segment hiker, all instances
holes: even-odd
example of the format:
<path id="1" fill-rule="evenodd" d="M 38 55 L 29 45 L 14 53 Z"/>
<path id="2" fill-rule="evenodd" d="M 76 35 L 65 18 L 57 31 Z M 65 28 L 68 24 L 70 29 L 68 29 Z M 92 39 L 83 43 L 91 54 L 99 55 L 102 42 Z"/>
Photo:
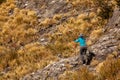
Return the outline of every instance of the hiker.
<path id="1" fill-rule="evenodd" d="M 77 39 L 74 41 L 80 44 L 80 54 L 82 62 L 82 64 L 87 64 L 86 59 L 85 58 L 87 49 L 86 42 L 86 41 L 83 35 L 81 34 L 80 34 L 78 39 Z"/>

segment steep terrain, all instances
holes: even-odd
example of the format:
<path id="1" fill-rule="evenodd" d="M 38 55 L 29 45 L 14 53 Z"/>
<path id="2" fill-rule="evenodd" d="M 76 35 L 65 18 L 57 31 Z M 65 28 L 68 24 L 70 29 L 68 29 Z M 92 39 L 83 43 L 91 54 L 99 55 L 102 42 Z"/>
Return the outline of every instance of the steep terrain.
<path id="1" fill-rule="evenodd" d="M 19 0 L 18 1 L 17 3 L 18 7 L 23 8 L 36 10 L 37 13 L 39 18 L 44 18 L 53 17 L 55 14 L 60 13 L 66 13 L 71 10 L 68 9 L 72 8 L 72 6 L 67 4 L 68 3 L 64 0 L 51 0 L 53 1 L 47 0 L 35 0 L 37 1 L 29 0 L 27 1 Z"/>
<path id="2" fill-rule="evenodd" d="M 120 58 L 119 60 L 120 54 L 120 17 L 119 0 L 103 0 L 105 1 L 97 0 L 41 0 L 3 0 L 0 5 L 0 35 L 0 80 L 81 80 L 107 80 L 105 79 L 111 80 L 115 80 L 120 79 Z M 84 34 L 87 40 L 88 50 L 95 54 L 95 57 L 89 57 L 93 59 L 92 60 L 90 65 L 82 65 L 80 60 L 79 53 L 79 46 L 73 41 L 77 38 L 80 33 Z"/>
<path id="3" fill-rule="evenodd" d="M 96 57 L 95 58 L 101 62 L 105 60 L 108 54 L 112 54 L 115 51 L 117 51 L 118 55 L 117 53 L 117 56 L 114 56 L 115 58 L 119 56 L 120 56 L 120 51 L 119 47 L 120 43 L 120 11 L 119 8 L 115 9 L 112 17 L 112 19 L 111 17 L 108 23 L 108 26 L 106 26 L 107 32 L 106 30 L 105 35 L 101 36 L 95 44 L 90 47 L 92 51 L 96 54 Z M 56 62 L 45 67 L 44 69 L 40 70 L 37 71 L 25 76 L 25 77 L 20 80 L 39 80 L 39 79 L 43 80 L 50 79 L 51 76 L 53 78 L 51 79 L 58 80 L 59 75 L 63 73 L 65 71 L 66 71 L 68 66 L 67 66 L 68 64 L 70 69 L 71 67 L 71 70 L 75 69 L 79 67 L 81 66 L 79 65 L 83 66 L 80 63 L 79 58 L 79 54 L 78 56 L 66 59 L 63 59 L 58 62 Z M 91 71 L 97 72 L 95 71 L 95 67 L 93 68 L 91 67 L 87 68 Z M 112 25 L 111 23 L 112 21 Z"/>
<path id="4" fill-rule="evenodd" d="M 113 52 L 114 51 L 120 51 L 118 49 L 118 48 L 120 44 L 120 12 L 119 8 L 118 8 L 114 10 L 112 18 L 110 18 L 108 23 L 104 30 L 105 34 L 99 38 L 99 40 L 92 46 L 91 47 L 92 51 L 97 54 L 104 56 L 106 56 L 108 54 Z M 102 57 L 97 57 L 100 58 Z M 119 53 L 120 53 L 120 52 L 117 52 Z"/>

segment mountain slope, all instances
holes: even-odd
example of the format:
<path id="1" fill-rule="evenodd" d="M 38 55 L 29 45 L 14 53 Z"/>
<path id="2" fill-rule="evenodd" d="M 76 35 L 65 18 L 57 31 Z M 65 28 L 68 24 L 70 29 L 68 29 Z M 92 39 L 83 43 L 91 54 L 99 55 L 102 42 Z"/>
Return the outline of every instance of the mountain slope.
<path id="1" fill-rule="evenodd" d="M 113 80 L 119 76 L 119 62 L 120 62 L 118 57 L 119 53 L 119 21 L 119 9 L 117 8 L 119 4 L 119 0 L 84 0 L 26 0 L 1 0 L 3 1 L 0 5 L 0 80 L 16 80 L 29 78 L 33 79 L 37 78 L 45 79 L 45 78 L 49 79 L 70 80 L 70 79 L 77 80 L 81 79 L 86 80 L 86 75 L 89 80 L 94 80 L 94 78 L 99 78 L 97 77 L 102 76 L 102 80 L 111 78 Z M 79 58 L 79 45 L 73 41 L 79 36 L 80 32 L 84 34 L 86 38 L 89 50 L 95 53 L 96 57 L 94 58 L 89 66 L 85 66 L 81 65 Z M 114 13 L 112 12 L 114 8 Z"/>
<path id="2" fill-rule="evenodd" d="M 105 35 L 101 36 L 95 44 L 90 47 L 91 49 L 96 55 L 95 59 L 101 62 L 105 61 L 106 57 L 110 54 L 111 54 L 115 51 L 117 51 L 118 55 L 116 57 L 114 56 L 116 59 L 119 55 L 120 57 L 120 46 L 119 48 L 120 42 L 120 15 L 119 17 L 120 13 L 119 8 L 115 9 L 112 17 L 109 21 L 108 24 L 105 29 L 107 29 L 106 33 L 105 31 Z M 50 77 L 53 77 L 51 78 L 55 80 L 59 80 L 58 78 L 60 74 L 64 73 L 64 70 L 65 72 L 68 68 L 68 64 L 71 71 L 72 70 L 82 66 L 80 63 L 79 56 L 78 54 L 78 56 L 65 59 L 62 59 L 58 62 L 56 62 L 45 67 L 44 69 L 40 70 L 37 71 L 27 75 L 24 77 L 20 79 L 23 80 L 37 80 L 41 79 L 43 80 L 50 79 Z M 93 73 L 95 73 L 96 72 L 95 67 L 91 67 L 93 66 L 89 67 L 88 68 L 88 69 L 94 71 Z M 111 23 L 112 20 L 112 25 Z M 114 22 L 113 20 L 114 18 Z"/>

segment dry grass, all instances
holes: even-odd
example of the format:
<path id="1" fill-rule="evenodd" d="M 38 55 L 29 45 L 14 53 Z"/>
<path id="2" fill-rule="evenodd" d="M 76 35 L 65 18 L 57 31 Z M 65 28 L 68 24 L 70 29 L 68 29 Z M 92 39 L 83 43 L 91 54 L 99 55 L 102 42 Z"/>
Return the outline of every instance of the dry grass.
<path id="1" fill-rule="evenodd" d="M 100 79 L 102 80 L 106 79 L 110 80 L 114 80 L 118 79 L 118 78 L 120 75 L 119 76 L 120 70 L 120 59 L 110 59 L 112 60 L 108 60 L 104 63 L 103 64 L 103 65 L 100 69 Z"/>
<path id="2" fill-rule="evenodd" d="M 59 80 L 95 80 L 95 76 L 90 72 L 88 70 L 85 66 L 83 67 L 82 67 L 77 71 L 67 71 L 63 73 L 65 74 L 60 75 Z"/>
<path id="3" fill-rule="evenodd" d="M 63 73 L 65 74 L 60 75 L 59 79 L 62 80 L 107 80 L 105 79 L 112 80 L 119 80 L 120 78 L 120 59 L 116 59 L 112 58 L 111 60 L 107 60 L 102 63 L 99 64 L 96 69 L 98 74 L 97 75 L 93 73 L 88 71 L 87 67 L 83 66 L 77 71 L 67 71 Z"/>
<path id="4" fill-rule="evenodd" d="M 53 62 L 58 60 L 56 56 L 60 55 L 59 54 L 63 57 L 68 57 L 76 55 L 76 51 L 79 51 L 72 45 L 77 45 L 73 42 L 78 36 L 81 33 L 85 34 L 86 37 L 91 36 L 90 42 L 87 44 L 91 45 L 92 44 L 92 40 L 95 40 L 102 35 L 102 32 L 103 26 L 106 22 L 107 21 L 101 18 L 97 15 L 97 14 L 101 12 L 101 10 L 97 12 L 93 11 L 91 11 L 88 16 L 88 14 L 83 13 L 75 17 L 70 16 L 72 17 L 68 18 L 68 20 L 63 22 L 59 25 L 57 25 L 57 30 L 53 33 L 52 34 L 48 33 L 45 34 L 49 40 L 48 42 L 50 42 L 47 46 L 43 46 L 38 42 L 36 41 L 38 40 L 40 36 L 38 34 L 39 29 L 46 28 L 50 26 L 51 25 L 58 23 L 58 22 L 62 17 L 66 15 L 66 16 L 71 15 L 71 13 L 63 14 L 57 14 L 52 18 L 50 19 L 48 18 L 38 23 L 37 18 L 36 12 L 28 9 L 21 9 L 17 8 L 14 2 L 14 0 L 7 0 L 6 2 L 1 4 L 0 7 L 0 71 L 4 70 L 5 68 L 9 67 L 12 69 L 0 78 L 1 79 L 5 80 L 10 79 L 17 79 L 24 75 L 28 73 L 44 67 L 49 64 Z M 80 80 L 78 79 L 85 80 L 94 80 L 95 76 L 91 73 L 85 68 L 83 68 L 78 71 L 74 73 L 72 72 L 66 72 L 65 74 L 65 78 L 59 78 L 62 80 Z M 90 7 L 95 5 L 92 1 L 88 0 L 66 0 L 71 3 L 72 3 L 74 11 L 75 10 L 80 10 L 79 8 L 86 6 L 92 8 Z M 109 72 L 106 72 L 102 71 L 102 76 L 106 76 L 106 78 L 111 77 L 113 76 L 108 75 L 104 74 Z M 112 75 L 114 71 L 116 72 L 116 70 L 111 71 Z M 113 60 L 112 62 L 118 63 L 118 60 L 117 62 Z M 96 61 L 93 65 L 94 65 L 98 64 L 97 63 Z M 116 76 L 119 77 L 117 73 Z M 82 74 L 83 75 L 78 75 L 78 74 Z M 118 70 L 118 66 L 117 64 L 117 68 Z M 110 72 L 110 70 L 106 70 L 108 71 Z"/>

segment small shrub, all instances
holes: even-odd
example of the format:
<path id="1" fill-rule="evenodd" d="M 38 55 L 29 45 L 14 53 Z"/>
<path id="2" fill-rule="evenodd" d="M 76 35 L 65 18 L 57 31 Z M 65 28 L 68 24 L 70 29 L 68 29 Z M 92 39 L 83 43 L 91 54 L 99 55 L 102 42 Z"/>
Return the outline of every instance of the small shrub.
<path id="1" fill-rule="evenodd" d="M 116 1 L 118 6 L 120 7 L 120 0 L 114 0 Z"/>
<path id="2" fill-rule="evenodd" d="M 100 80 L 106 80 L 104 79 L 112 80 L 116 80 L 117 78 L 118 73 L 119 75 L 120 69 L 120 59 L 110 59 L 112 60 L 108 60 L 104 63 L 103 64 L 103 65 L 100 70 Z"/>
<path id="3" fill-rule="evenodd" d="M 112 9 L 113 6 L 109 4 L 113 4 L 108 1 L 110 0 L 94 0 L 94 3 L 97 8 L 100 9 L 99 14 L 98 12 L 98 16 L 102 17 L 103 19 L 107 19 L 111 17 L 111 13 L 113 12 L 113 7 Z"/>
<path id="4" fill-rule="evenodd" d="M 80 80 L 78 76 L 77 72 L 71 71 L 65 71 L 64 74 L 63 74 L 59 76 L 59 80 Z"/>
<path id="5" fill-rule="evenodd" d="M 7 0 L 0 0 L 0 4 L 5 1 Z"/>
<path id="6" fill-rule="evenodd" d="M 95 80 L 95 76 L 90 72 L 88 70 L 86 67 L 82 67 L 78 72 L 79 75 L 79 79 L 82 80 Z"/>
<path id="7" fill-rule="evenodd" d="M 99 30 L 93 30 L 91 34 L 90 35 L 91 40 L 95 41 L 97 39 L 101 36 L 103 32 L 102 29 L 97 29 Z"/>

